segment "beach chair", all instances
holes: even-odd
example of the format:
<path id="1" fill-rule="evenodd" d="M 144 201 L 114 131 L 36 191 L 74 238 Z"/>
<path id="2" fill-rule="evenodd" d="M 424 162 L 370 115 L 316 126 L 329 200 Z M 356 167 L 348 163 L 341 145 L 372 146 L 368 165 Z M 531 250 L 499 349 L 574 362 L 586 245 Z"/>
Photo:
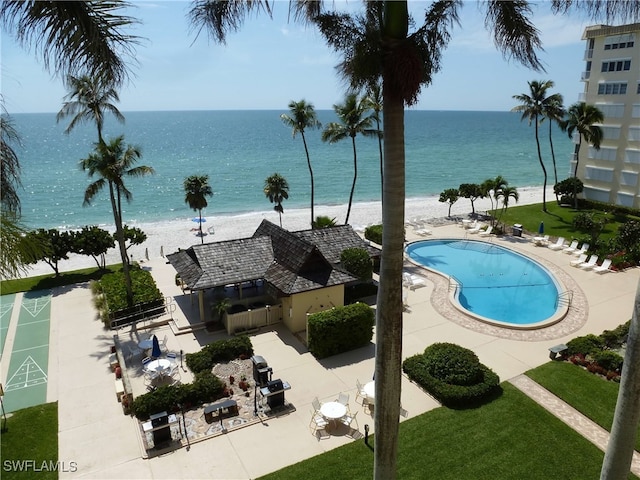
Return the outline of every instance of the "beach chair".
<path id="1" fill-rule="evenodd" d="M 480 225 L 476 224 L 474 227 L 467 229 L 467 233 L 475 234 L 480 232 L 482 229 L 482 225 Z"/>
<path id="2" fill-rule="evenodd" d="M 403 284 L 407 286 L 410 290 L 414 290 L 421 287 L 426 286 L 426 281 L 422 278 L 414 274 L 404 273 L 403 276 Z"/>
<path id="3" fill-rule="evenodd" d="M 598 259 L 598 255 L 591 255 L 591 256 L 587 261 L 582 263 L 578 265 L 578 267 L 584 270 L 589 270 L 595 267 L 597 263 Z"/>
<path id="4" fill-rule="evenodd" d="M 432 231 L 428 229 L 423 227 L 423 228 L 416 229 L 415 232 L 418 235 L 423 236 L 427 236 L 432 234 Z"/>
<path id="5" fill-rule="evenodd" d="M 549 248 L 553 250 L 561 250 L 565 248 L 564 241 L 565 243 L 565 241 L 564 237 L 558 237 L 556 243 L 548 245 L 548 249 Z"/>
<path id="6" fill-rule="evenodd" d="M 593 266 L 593 271 L 600 274 L 610 272 L 611 259 L 605 259 L 602 264 L 602 265 L 594 267 Z"/>
<path id="7" fill-rule="evenodd" d="M 570 261 L 570 265 L 573 266 L 577 267 L 579 265 L 587 261 L 587 254 L 581 254 L 578 258 Z"/>
<path id="8" fill-rule="evenodd" d="M 486 230 L 478 232 L 480 236 L 488 236 L 492 233 L 493 225 L 492 227 L 491 225 L 487 227 Z"/>
<path id="9" fill-rule="evenodd" d="M 574 239 L 568 247 L 562 250 L 564 254 L 565 253 L 568 254 L 572 254 L 578 250 L 578 241 Z"/>
<path id="10" fill-rule="evenodd" d="M 584 253 L 587 253 L 588 250 L 590 245 L 587 243 L 583 243 L 581 247 L 573 253 L 574 256 L 578 256 Z"/>

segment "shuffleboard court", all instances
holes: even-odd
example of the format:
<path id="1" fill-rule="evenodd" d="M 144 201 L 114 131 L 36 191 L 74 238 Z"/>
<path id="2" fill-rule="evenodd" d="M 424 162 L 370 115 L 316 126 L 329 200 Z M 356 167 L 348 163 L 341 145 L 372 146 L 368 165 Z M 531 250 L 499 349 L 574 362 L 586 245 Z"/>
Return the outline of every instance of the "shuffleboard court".
<path id="1" fill-rule="evenodd" d="M 11 352 L 9 368 L 4 389 L 5 393 L 4 404 L 7 412 L 15 411 L 27 407 L 46 403 L 50 321 L 51 301 L 51 291 L 25 292 L 21 304 L 15 338 Z"/>
<path id="2" fill-rule="evenodd" d="M 0 357 L 3 355 L 5 342 L 13 310 L 15 299 L 15 294 L 9 294 L 0 296 Z"/>

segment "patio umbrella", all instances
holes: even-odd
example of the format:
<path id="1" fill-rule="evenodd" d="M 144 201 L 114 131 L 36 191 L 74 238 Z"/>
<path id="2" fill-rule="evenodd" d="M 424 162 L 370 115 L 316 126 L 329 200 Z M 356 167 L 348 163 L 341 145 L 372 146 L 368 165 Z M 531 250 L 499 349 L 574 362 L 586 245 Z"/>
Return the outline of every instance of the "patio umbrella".
<path id="1" fill-rule="evenodd" d="M 151 357 L 154 358 L 159 358 L 161 355 L 161 351 L 158 339 L 156 335 L 153 335 L 152 340 L 152 348 Z"/>
<path id="2" fill-rule="evenodd" d="M 544 223 L 542 220 L 542 223 L 541 221 L 538 229 L 538 233 L 542 235 L 543 233 L 544 235 Z"/>
<path id="3" fill-rule="evenodd" d="M 205 223 L 207 221 L 206 218 L 195 217 L 191 219 L 193 220 L 191 221 L 198 223 Z"/>

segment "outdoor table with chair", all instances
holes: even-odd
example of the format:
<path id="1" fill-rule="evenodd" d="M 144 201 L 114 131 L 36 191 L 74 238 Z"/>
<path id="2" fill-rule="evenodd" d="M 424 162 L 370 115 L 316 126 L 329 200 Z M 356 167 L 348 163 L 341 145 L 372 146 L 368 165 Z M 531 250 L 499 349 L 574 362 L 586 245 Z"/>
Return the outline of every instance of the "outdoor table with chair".
<path id="1" fill-rule="evenodd" d="M 144 364 L 144 368 L 145 372 L 157 377 L 169 376 L 174 366 L 174 364 L 171 360 L 163 358 L 158 358 L 160 359 L 153 360 Z"/>
<path id="2" fill-rule="evenodd" d="M 321 404 L 320 412 L 322 415 L 333 427 L 337 427 L 337 421 L 343 418 L 347 413 L 347 406 L 337 401 L 332 401 Z"/>

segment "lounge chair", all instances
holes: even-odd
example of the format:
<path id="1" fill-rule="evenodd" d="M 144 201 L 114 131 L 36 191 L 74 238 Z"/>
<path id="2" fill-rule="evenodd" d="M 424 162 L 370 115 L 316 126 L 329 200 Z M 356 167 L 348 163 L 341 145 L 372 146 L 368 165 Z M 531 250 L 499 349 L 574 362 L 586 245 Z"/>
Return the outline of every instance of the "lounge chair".
<path id="1" fill-rule="evenodd" d="M 586 254 L 581 254 L 578 258 L 570 261 L 570 265 L 573 266 L 577 267 L 579 265 L 585 262 L 586 262 L 588 255 Z"/>
<path id="2" fill-rule="evenodd" d="M 414 290 L 420 287 L 426 286 L 426 283 L 424 279 L 414 274 L 404 273 L 403 276 L 403 284 L 407 286 L 410 290 Z"/>
<path id="3" fill-rule="evenodd" d="M 423 227 L 423 228 L 416 229 L 415 232 L 418 235 L 423 236 L 427 236 L 432 234 L 432 231 L 428 229 Z"/>
<path id="4" fill-rule="evenodd" d="M 533 239 L 534 243 L 538 246 L 548 246 L 549 244 L 549 240 L 550 236 L 549 235 L 545 235 L 542 237 L 534 237 Z"/>
<path id="5" fill-rule="evenodd" d="M 579 255 L 587 252 L 589 248 L 590 245 L 587 243 L 583 243 L 581 247 L 572 254 L 575 256 L 579 256 Z"/>
<path id="6" fill-rule="evenodd" d="M 492 233 L 493 225 L 492 227 L 491 225 L 487 227 L 486 230 L 482 230 L 479 232 L 478 232 L 480 236 L 488 236 Z"/>
<path id="7" fill-rule="evenodd" d="M 482 231 L 483 226 L 481 225 L 477 225 L 477 223 L 474 227 L 467 229 L 467 232 L 473 234 L 480 233 L 478 232 Z"/>
<path id="8" fill-rule="evenodd" d="M 578 267 L 584 270 L 589 270 L 595 267 L 597 263 L 598 259 L 598 255 L 591 255 L 591 256 L 587 261 L 582 263 L 578 265 Z"/>
<path id="9" fill-rule="evenodd" d="M 577 240 L 573 240 L 569 246 L 563 250 L 562 251 L 567 254 L 572 254 L 578 250 L 578 242 Z"/>
<path id="10" fill-rule="evenodd" d="M 551 244 L 547 247 L 553 250 L 561 250 L 565 248 L 564 241 L 565 241 L 564 237 L 558 237 L 558 238 L 555 244 Z"/>
<path id="11" fill-rule="evenodd" d="M 593 267 L 593 271 L 597 273 L 607 273 L 611 271 L 609 267 L 610 267 L 611 263 L 611 259 L 605 259 L 602 264 L 603 265 Z"/>

